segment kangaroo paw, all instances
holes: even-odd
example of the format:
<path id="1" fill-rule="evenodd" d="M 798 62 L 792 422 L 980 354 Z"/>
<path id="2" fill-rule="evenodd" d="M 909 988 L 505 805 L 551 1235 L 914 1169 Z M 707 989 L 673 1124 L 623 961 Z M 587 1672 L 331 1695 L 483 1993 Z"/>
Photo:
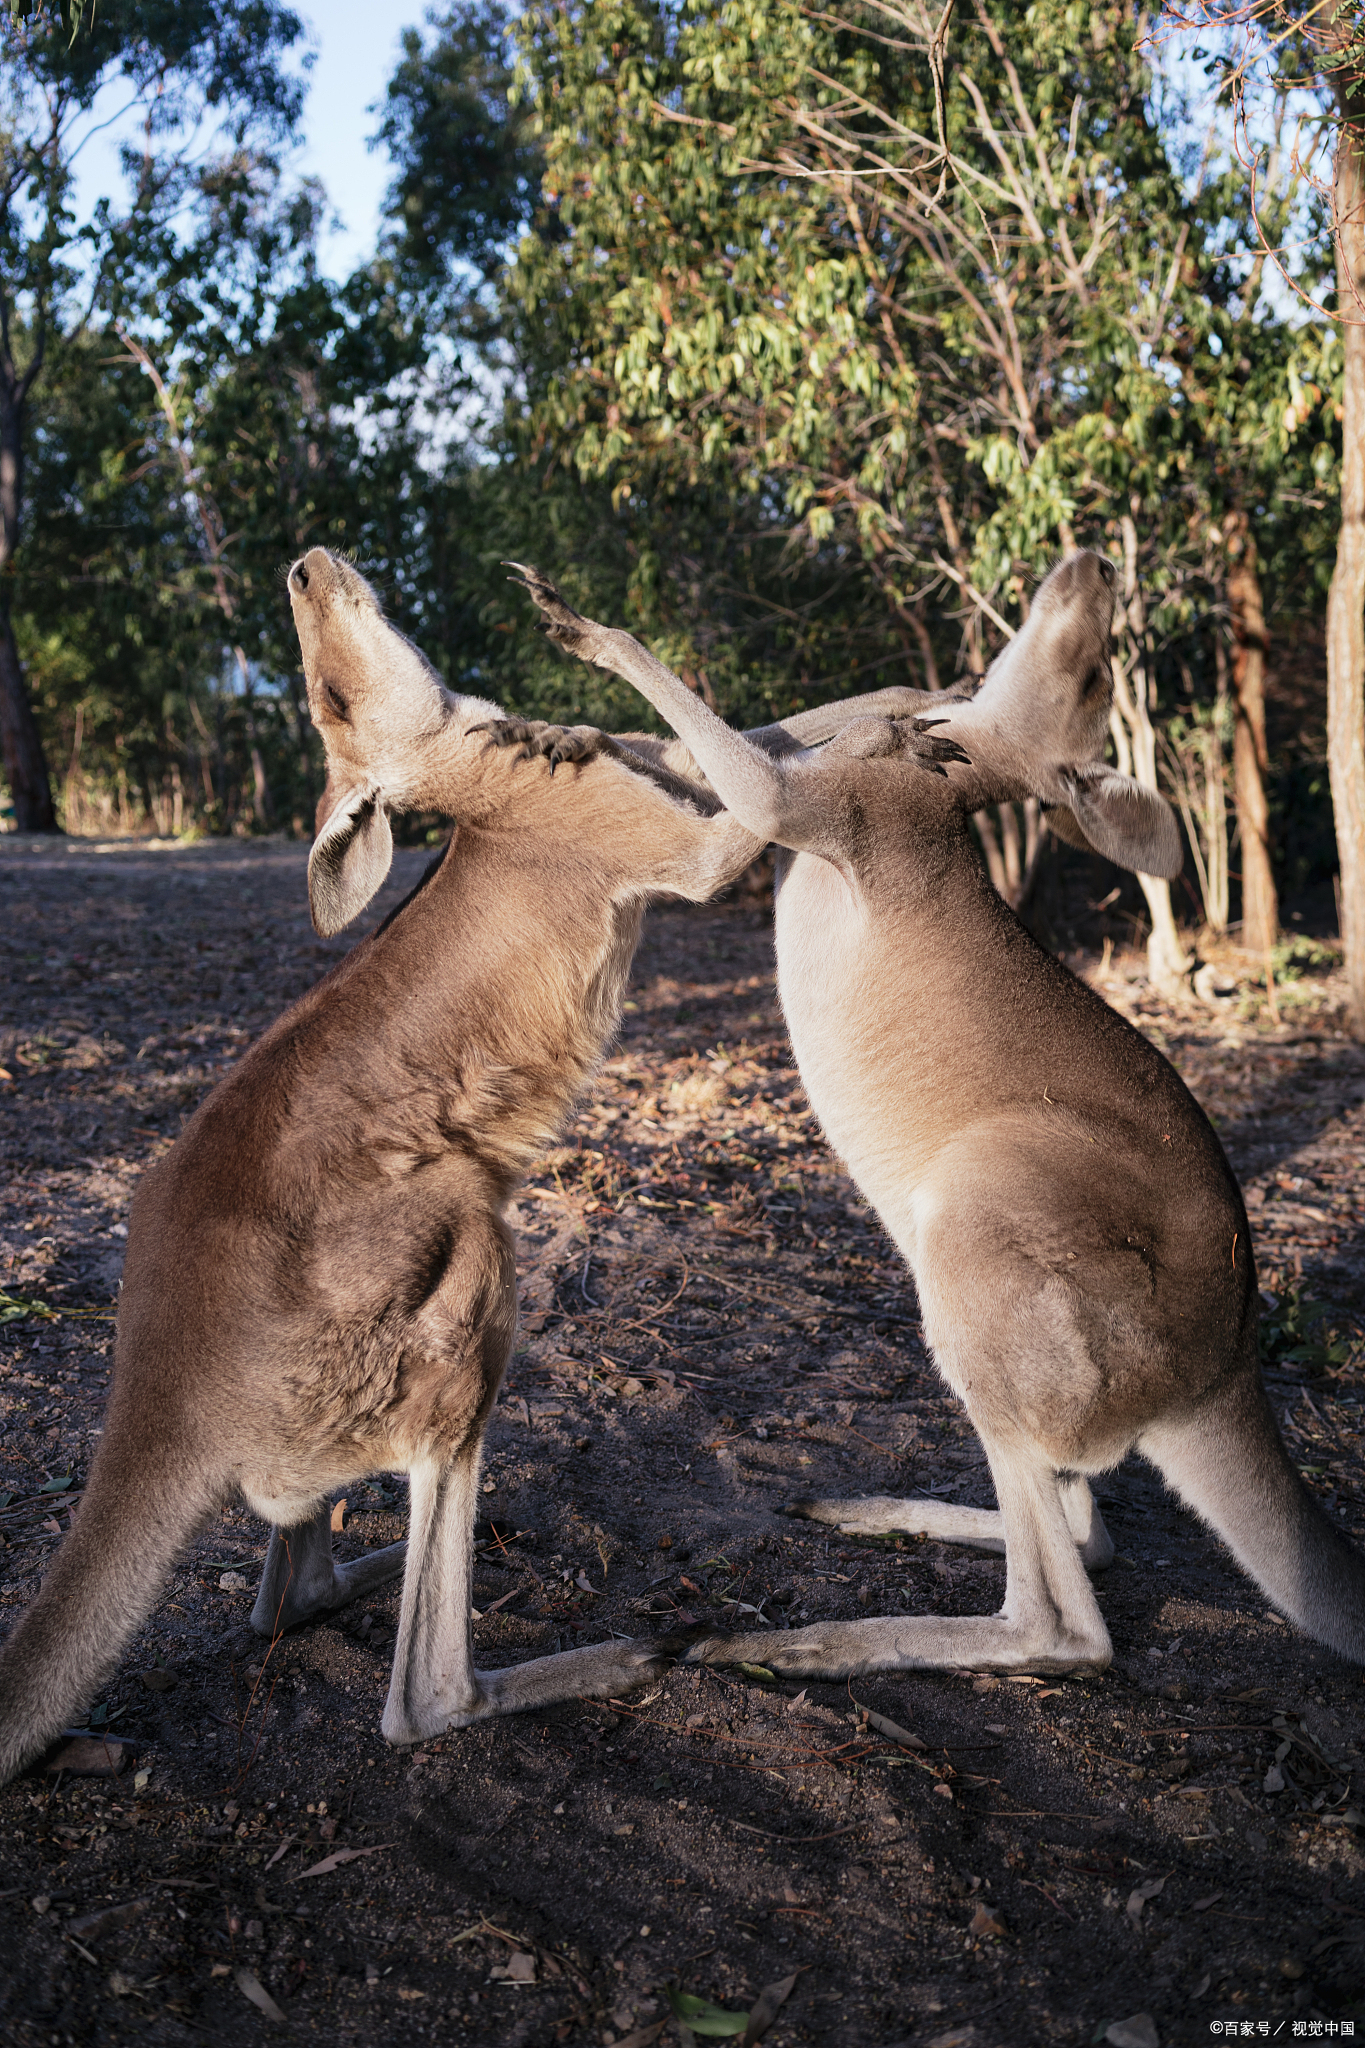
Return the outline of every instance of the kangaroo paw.
<path id="1" fill-rule="evenodd" d="M 553 584 L 533 567 L 509 562 L 504 565 L 517 570 L 519 575 L 512 581 L 519 581 L 545 616 L 545 630 L 549 638 L 566 651 L 588 660 L 594 659 L 592 648 L 601 630 L 575 611 L 562 597 Z"/>

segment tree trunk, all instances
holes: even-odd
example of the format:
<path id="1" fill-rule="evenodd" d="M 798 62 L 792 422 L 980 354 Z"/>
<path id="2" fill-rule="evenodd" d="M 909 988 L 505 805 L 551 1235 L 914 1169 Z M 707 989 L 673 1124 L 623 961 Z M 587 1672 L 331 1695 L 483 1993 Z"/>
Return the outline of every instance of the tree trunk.
<path id="1" fill-rule="evenodd" d="M 1338 300 L 1344 346 L 1342 496 L 1339 542 L 1327 610 L 1328 760 L 1340 869 L 1340 925 L 1345 954 L 1349 1027 L 1355 1037 L 1365 1040 L 1365 136 L 1349 122 L 1345 108 L 1338 140 L 1335 177 Z"/>
<path id="2" fill-rule="evenodd" d="M 7 360 L 0 368 L 3 386 L 0 390 L 0 576 L 6 580 L 0 594 L 0 738 L 5 772 L 14 804 L 16 829 L 22 832 L 54 832 L 58 830 L 48 769 L 27 689 L 11 621 L 12 565 L 18 542 L 22 507 L 24 395 L 16 386 Z"/>
<path id="3" fill-rule="evenodd" d="M 0 600 L 0 735 L 5 773 L 14 805 L 16 829 L 21 832 L 46 833 L 58 831 L 50 780 L 41 740 L 28 695 L 7 602 Z"/>
<path id="4" fill-rule="evenodd" d="M 1233 641 L 1233 683 L 1235 714 L 1233 755 L 1235 800 L 1241 849 L 1242 885 L 1242 945 L 1260 958 L 1269 954 L 1279 937 L 1278 904 L 1269 849 L 1269 820 L 1264 778 L 1268 770 L 1264 694 L 1265 655 L 1267 640 L 1254 541 L 1244 512 L 1230 518 L 1226 537 L 1230 563 L 1226 584 Z"/>
<path id="5" fill-rule="evenodd" d="M 1126 559 L 1121 603 L 1116 607 L 1114 625 L 1120 648 L 1114 664 L 1114 696 L 1110 722 L 1119 769 L 1155 792 L 1159 786 L 1156 767 L 1156 733 L 1150 717 L 1152 686 L 1147 667 L 1145 610 L 1137 574 L 1137 536 L 1134 521 L 1126 514 L 1120 522 Z M 1187 992 L 1186 977 L 1194 963 L 1181 938 L 1174 916 L 1169 881 L 1140 873 L 1136 876 L 1147 904 L 1151 927 L 1147 948 L 1149 979 L 1156 990 L 1174 999 Z"/>

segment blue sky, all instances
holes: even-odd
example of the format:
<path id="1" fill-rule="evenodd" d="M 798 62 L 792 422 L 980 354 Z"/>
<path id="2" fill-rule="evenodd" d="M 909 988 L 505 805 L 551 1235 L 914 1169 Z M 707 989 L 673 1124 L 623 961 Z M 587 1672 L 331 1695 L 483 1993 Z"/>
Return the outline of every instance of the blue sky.
<path id="1" fill-rule="evenodd" d="M 426 10 L 423 0 L 315 0 L 314 6 L 300 9 L 311 22 L 317 54 L 303 122 L 306 142 L 299 158 L 300 168 L 321 178 L 345 228 L 324 243 L 325 266 L 335 275 L 344 275 L 374 244 L 382 195 L 390 173 L 385 153 L 365 147 L 376 120 L 367 110 L 381 98 L 397 61 L 401 34 L 405 27 L 420 26 Z"/>
<path id="2" fill-rule="evenodd" d="M 294 159 L 299 172 L 320 176 L 342 225 L 323 240 L 323 266 L 334 276 L 344 276 L 373 246 L 390 167 L 384 153 L 366 147 L 377 121 L 369 109 L 381 99 L 397 60 L 402 30 L 422 25 L 428 0 L 316 0 L 297 9 L 309 23 L 315 57 L 304 115 L 303 142 Z M 84 216 L 99 196 L 119 189 L 118 148 L 121 124 L 115 117 L 111 126 L 92 136 L 78 157 L 77 208 Z M 107 121 L 119 111 L 116 97 L 98 106 L 96 119 Z"/>

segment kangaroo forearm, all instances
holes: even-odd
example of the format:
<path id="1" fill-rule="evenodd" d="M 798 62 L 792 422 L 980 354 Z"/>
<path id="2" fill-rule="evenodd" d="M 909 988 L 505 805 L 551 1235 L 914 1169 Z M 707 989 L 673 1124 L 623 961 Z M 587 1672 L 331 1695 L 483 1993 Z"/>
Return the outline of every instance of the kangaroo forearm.
<path id="1" fill-rule="evenodd" d="M 744 729 L 744 738 L 775 759 L 834 738 L 852 719 L 863 716 L 912 717 L 956 701 L 946 694 L 893 686 L 805 710 L 762 726 Z M 701 788 L 711 787 L 690 749 L 679 737 L 633 733 L 613 734 L 619 745 L 653 768 Z"/>
<path id="2" fill-rule="evenodd" d="M 747 740 L 775 755 L 818 744 L 834 737 L 850 721 L 859 716 L 910 717 L 923 715 L 952 701 L 946 693 L 925 691 L 899 686 L 893 686 L 835 701 L 744 732 Z"/>

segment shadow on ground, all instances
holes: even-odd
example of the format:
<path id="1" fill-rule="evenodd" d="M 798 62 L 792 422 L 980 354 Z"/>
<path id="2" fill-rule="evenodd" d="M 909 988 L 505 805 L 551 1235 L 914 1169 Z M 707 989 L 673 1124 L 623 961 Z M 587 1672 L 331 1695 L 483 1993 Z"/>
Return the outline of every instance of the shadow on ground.
<path id="1" fill-rule="evenodd" d="M 1265 2021 L 1270 2033 L 1365 2017 L 1358 1827 L 1363 1680 L 1295 1636 L 1136 1461 L 1100 1490 L 1120 1554 L 1099 1589 L 1118 1655 L 1103 1679 L 1049 1684 L 917 1675 L 834 1688 L 683 1669 L 620 1705 L 582 1702 L 392 1754 L 377 1735 L 397 1608 L 397 1589 L 267 1647 L 245 1627 L 267 1532 L 239 1509 L 205 1531 L 91 1718 L 134 1744 L 136 1765 L 115 1780 L 27 1777 L 0 1793 L 6 1945 L 0 2029 L 14 2044 L 252 2042 L 290 2032 L 340 2043 L 571 2044 L 678 2040 L 667 1985 L 747 2010 L 763 1986 L 797 1975 L 769 2035 L 773 2048 L 998 2048 L 1091 2041 L 1110 2023 L 1149 2013 L 1162 2048 Z M 859 1545 L 779 1514 L 792 1492 L 920 1490 L 985 1503 L 989 1484 L 971 1429 L 924 1359 L 912 1290 L 880 1230 L 813 1132 L 779 1021 L 764 911 L 735 904 L 651 917 L 618 1050 L 576 1126 L 518 1203 L 524 1336 L 491 1433 L 476 1600 L 481 1656 L 492 1665 L 576 1642 L 745 1614 L 757 1625 L 883 1612 L 986 1612 L 1000 1602 L 1004 1566 L 927 1543 Z M 307 925 L 303 849 L 272 844 L 164 848 L 3 841 L 0 1289 L 64 1312 L 0 1325 L 0 1563 L 6 1625 L 24 1608 L 75 1502 L 98 1429 L 127 1204 L 137 1178 L 251 1036 L 341 953 Z M 1248 1177 L 1263 1275 L 1315 1291 L 1347 1333 L 1361 1312 L 1362 1060 L 1321 1017 L 1273 1031 L 1170 1014 L 1122 970 L 1107 989 L 1171 1050 Z M 1314 1377 L 1291 1363 L 1271 1384 L 1301 1465 L 1346 1526 L 1362 1527 L 1359 1371 Z M 354 1552 L 402 1533 L 404 1486 L 380 1476 L 347 1499 L 339 1543 Z M 425 857 L 402 853 L 374 920 L 417 878 Z M 863 1719 L 868 1708 L 919 1738 L 911 1748 Z"/>

